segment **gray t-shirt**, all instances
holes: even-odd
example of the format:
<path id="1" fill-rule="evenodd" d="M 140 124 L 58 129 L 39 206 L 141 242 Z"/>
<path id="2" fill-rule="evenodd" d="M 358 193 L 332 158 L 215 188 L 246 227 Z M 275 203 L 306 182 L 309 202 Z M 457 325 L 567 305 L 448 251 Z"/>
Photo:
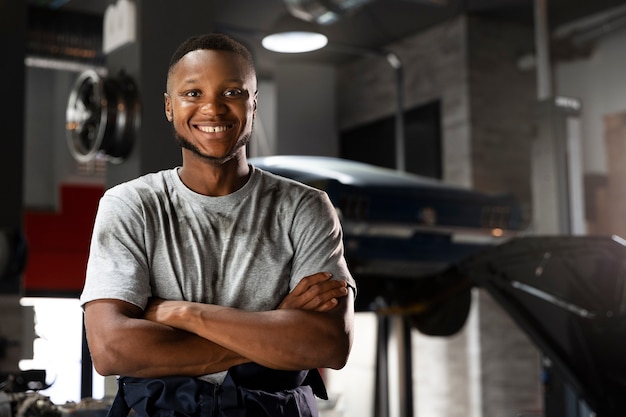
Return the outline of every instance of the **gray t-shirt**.
<path id="1" fill-rule="evenodd" d="M 120 299 L 144 308 L 151 297 L 216 304 L 254 311 L 275 309 L 288 292 L 305 276 L 322 271 L 330 271 L 335 279 L 347 280 L 353 288 L 354 283 L 344 260 L 341 227 L 333 206 L 324 192 L 252 167 L 252 173 L 248 181 L 241 189 L 227 196 L 209 197 L 193 192 L 182 183 L 175 169 L 149 174 L 107 190 L 100 202 L 93 231 L 85 284 L 81 297 L 82 304 L 95 299 L 106 298 Z"/>

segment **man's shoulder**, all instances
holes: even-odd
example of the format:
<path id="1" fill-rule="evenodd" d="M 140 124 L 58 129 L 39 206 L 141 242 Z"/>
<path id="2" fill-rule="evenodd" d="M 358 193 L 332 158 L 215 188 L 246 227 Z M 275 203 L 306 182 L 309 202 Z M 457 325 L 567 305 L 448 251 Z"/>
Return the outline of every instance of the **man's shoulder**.
<path id="1" fill-rule="evenodd" d="M 174 169 L 169 169 L 151 173 L 145 174 L 139 177 L 118 184 L 110 188 L 105 192 L 105 196 L 126 199 L 144 198 L 148 196 L 153 196 L 160 195 L 167 192 L 167 190 L 170 186 L 171 176 Z"/>
<path id="2" fill-rule="evenodd" d="M 290 178 L 265 170 L 255 167 L 255 170 L 259 171 L 261 179 L 265 187 L 281 187 L 287 189 L 289 189 L 294 192 L 298 192 L 306 194 L 315 194 L 324 193 L 319 189 L 297 180 Z"/>
<path id="3" fill-rule="evenodd" d="M 286 177 L 255 168 L 262 172 L 262 185 L 257 191 L 262 194 L 262 199 L 273 199 L 277 205 L 284 207 L 288 206 L 296 209 L 305 209 L 304 212 L 310 211 L 319 213 L 326 207 L 331 207 L 332 204 L 328 195 L 323 189 Z"/>

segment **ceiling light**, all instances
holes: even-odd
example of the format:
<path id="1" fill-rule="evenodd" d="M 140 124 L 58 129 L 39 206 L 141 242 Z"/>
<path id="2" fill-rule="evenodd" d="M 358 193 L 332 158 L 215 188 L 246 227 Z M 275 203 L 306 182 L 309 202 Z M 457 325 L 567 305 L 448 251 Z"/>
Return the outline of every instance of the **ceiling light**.
<path id="1" fill-rule="evenodd" d="M 273 27 L 269 34 L 262 39 L 262 43 L 263 47 L 274 52 L 289 53 L 300 53 L 314 51 L 322 48 L 326 46 L 328 42 L 328 38 L 323 34 L 319 32 L 317 26 L 289 15 L 283 15 Z"/>
<path id="2" fill-rule="evenodd" d="M 329 42 L 326 36 L 322 34 L 313 32 L 297 31 L 293 31 L 291 32 L 276 33 L 267 36 L 262 40 L 262 44 L 266 49 L 277 52 L 286 53 L 300 53 L 314 51 L 323 48 Z"/>

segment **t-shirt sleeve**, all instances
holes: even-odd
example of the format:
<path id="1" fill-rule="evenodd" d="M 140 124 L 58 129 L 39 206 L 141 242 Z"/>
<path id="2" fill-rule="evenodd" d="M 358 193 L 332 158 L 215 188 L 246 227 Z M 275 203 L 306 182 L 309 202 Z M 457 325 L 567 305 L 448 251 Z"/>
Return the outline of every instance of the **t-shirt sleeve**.
<path id="1" fill-rule="evenodd" d="M 81 305 L 93 300 L 106 298 L 123 300 L 144 308 L 151 294 L 143 231 L 142 225 L 146 223 L 139 206 L 114 194 L 107 192 L 100 200 L 93 229 L 87 266 L 85 284 L 80 299 Z"/>
<path id="2" fill-rule="evenodd" d="M 301 201 L 295 216 L 292 231 L 295 249 L 292 268 L 291 283 L 291 290 L 303 277 L 319 272 L 330 272 L 334 279 L 346 280 L 348 284 L 356 293 L 356 283 L 349 270 L 344 256 L 343 233 L 337 213 L 328 196 L 325 192 L 316 190 L 309 194 Z"/>

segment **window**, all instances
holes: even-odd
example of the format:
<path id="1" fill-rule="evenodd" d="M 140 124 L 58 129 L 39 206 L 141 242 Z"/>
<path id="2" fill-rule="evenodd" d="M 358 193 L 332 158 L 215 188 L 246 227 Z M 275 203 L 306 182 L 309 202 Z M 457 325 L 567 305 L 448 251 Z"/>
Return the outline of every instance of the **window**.
<path id="1" fill-rule="evenodd" d="M 425 105 L 416 107 L 405 112 L 404 116 L 405 130 L 405 167 L 407 172 L 438 179 L 442 179 L 442 158 L 441 117 L 440 102 L 436 101 Z M 358 161 L 389 168 L 395 168 L 395 115 L 394 115 L 343 131 L 340 135 L 340 154 L 342 158 Z"/>

